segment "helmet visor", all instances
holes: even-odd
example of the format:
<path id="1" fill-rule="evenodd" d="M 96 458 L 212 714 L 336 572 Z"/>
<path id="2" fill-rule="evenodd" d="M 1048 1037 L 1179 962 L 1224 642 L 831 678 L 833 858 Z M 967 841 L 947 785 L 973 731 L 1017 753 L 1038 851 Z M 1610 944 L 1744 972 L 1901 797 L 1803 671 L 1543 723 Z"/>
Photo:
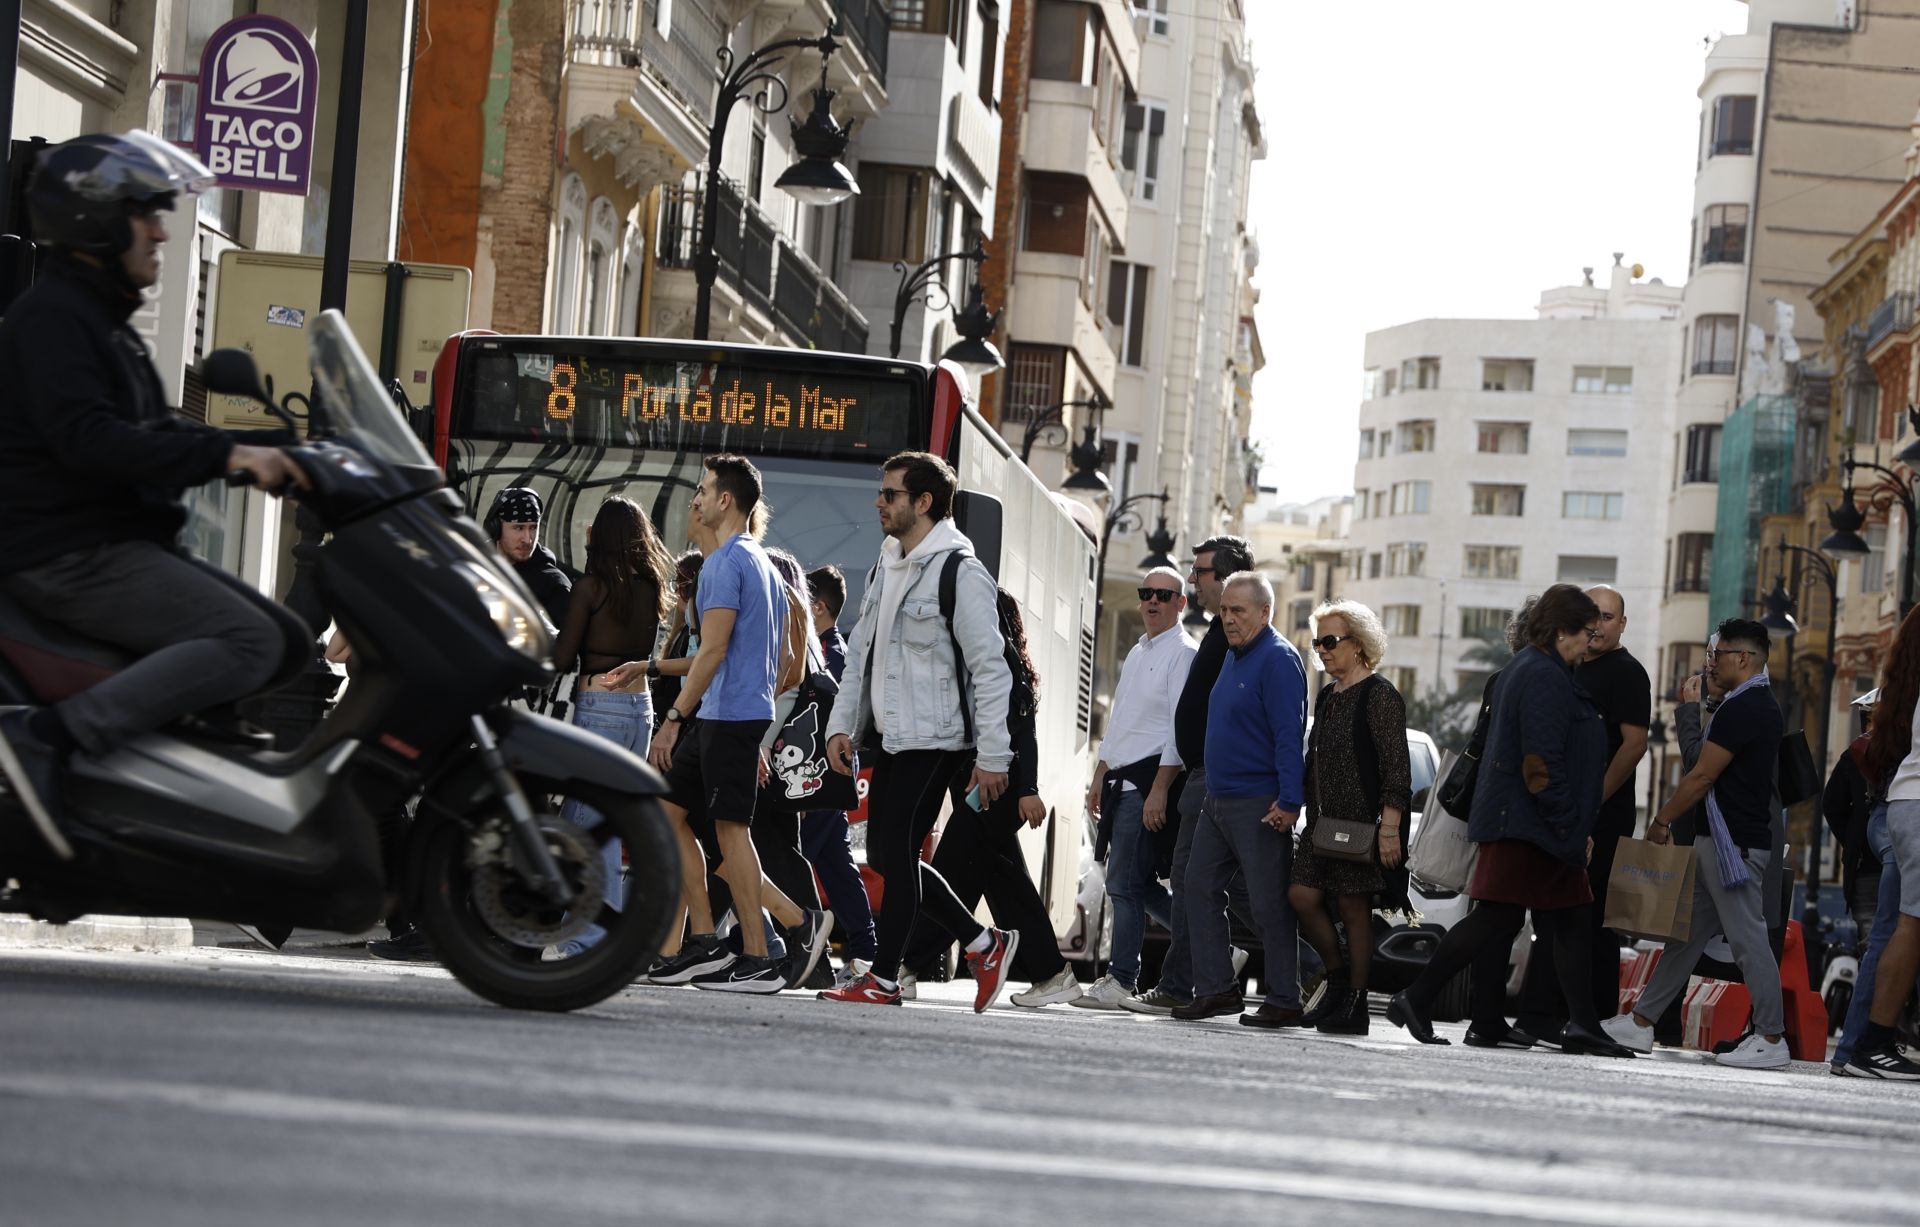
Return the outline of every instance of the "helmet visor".
<path id="1" fill-rule="evenodd" d="M 138 199 L 180 193 L 197 194 L 214 186 L 215 174 L 187 150 L 158 138 L 143 130 L 136 129 L 125 133 L 123 139 L 146 154 L 153 164 L 152 168 L 129 166 L 130 196 Z"/>

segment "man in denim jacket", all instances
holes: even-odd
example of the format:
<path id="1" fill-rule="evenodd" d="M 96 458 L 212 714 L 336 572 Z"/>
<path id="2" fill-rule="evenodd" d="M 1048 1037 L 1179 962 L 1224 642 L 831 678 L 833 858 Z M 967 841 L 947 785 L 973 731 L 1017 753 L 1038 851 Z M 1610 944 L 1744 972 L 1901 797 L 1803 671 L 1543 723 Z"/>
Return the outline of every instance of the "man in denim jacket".
<path id="1" fill-rule="evenodd" d="M 928 453 L 907 451 L 887 460 L 876 506 L 887 539 L 848 644 L 845 674 L 828 727 L 828 754 L 835 771 L 850 772 L 856 742 L 869 746 L 868 855 L 888 886 L 876 924 L 876 954 L 869 972 L 844 987 L 819 994 L 824 999 L 870 1004 L 898 1004 L 898 965 L 916 915 L 922 912 L 966 946 L 979 1012 L 990 1006 L 1002 987 L 1020 935 L 979 925 L 940 875 L 919 859 L 919 851 L 938 817 L 943 799 L 964 771 L 982 809 L 1006 790 L 1013 754 L 1007 720 L 1012 680 L 999 627 L 996 584 L 950 517 L 958 482 L 950 465 Z M 950 554 L 960 553 L 951 626 L 939 607 L 940 576 Z"/>

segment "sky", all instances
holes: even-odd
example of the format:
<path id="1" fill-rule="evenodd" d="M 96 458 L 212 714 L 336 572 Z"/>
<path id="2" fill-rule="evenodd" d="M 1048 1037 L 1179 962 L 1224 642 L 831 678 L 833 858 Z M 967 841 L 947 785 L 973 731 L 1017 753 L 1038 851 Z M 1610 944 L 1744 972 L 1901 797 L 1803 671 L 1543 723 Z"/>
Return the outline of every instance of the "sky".
<path id="1" fill-rule="evenodd" d="M 1260 245 L 1258 324 L 1267 366 L 1255 379 L 1253 436 L 1265 454 L 1264 480 L 1288 503 L 1351 492 L 1365 334 L 1421 318 L 1531 318 L 1542 289 L 1580 283 L 1582 266 L 1593 266 L 1602 286 L 1615 250 L 1671 285 L 1685 281 L 1702 74 L 1709 39 L 1746 30 L 1746 5 L 1735 0 L 1454 0 L 1337 0 L 1244 0 L 1267 152 L 1253 172 L 1249 225 Z"/>

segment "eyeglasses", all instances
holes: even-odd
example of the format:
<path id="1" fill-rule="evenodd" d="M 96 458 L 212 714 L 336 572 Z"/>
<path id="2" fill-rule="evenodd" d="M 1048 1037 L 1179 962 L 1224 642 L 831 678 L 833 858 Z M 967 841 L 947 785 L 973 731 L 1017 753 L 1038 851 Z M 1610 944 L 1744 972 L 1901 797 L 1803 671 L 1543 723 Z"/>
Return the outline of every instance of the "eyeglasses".
<path id="1" fill-rule="evenodd" d="M 1330 634 L 1310 641 L 1311 646 L 1323 652 L 1330 653 L 1336 649 L 1340 643 L 1353 639 L 1354 635 L 1334 635 Z"/>
<path id="2" fill-rule="evenodd" d="M 1191 577 L 1212 576 L 1219 574 L 1217 569 L 1212 567 L 1204 567 L 1196 565 L 1189 569 Z"/>
<path id="3" fill-rule="evenodd" d="M 1171 603 L 1183 595 L 1177 591 L 1152 587 L 1139 587 L 1137 591 L 1139 601 L 1146 602 Z"/>
<path id="4" fill-rule="evenodd" d="M 1738 654 L 1744 656 L 1748 656 L 1752 654 L 1751 650 L 1745 649 L 1723 648 L 1710 649 L 1707 654 L 1710 659 L 1714 660 L 1727 655 Z"/>
<path id="5" fill-rule="evenodd" d="M 897 488 L 881 487 L 878 493 L 879 500 L 889 505 L 895 497 L 910 494 L 906 489 Z"/>

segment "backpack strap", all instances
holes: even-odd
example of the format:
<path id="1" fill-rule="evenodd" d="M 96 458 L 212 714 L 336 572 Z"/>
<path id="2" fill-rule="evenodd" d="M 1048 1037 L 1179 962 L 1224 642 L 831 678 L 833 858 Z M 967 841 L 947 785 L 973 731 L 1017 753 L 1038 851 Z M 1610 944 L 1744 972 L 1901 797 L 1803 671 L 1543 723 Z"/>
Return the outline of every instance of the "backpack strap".
<path id="1" fill-rule="evenodd" d="M 957 575 L 966 558 L 960 550 L 952 550 L 944 557 L 938 584 L 938 603 L 940 611 L 947 624 L 956 676 L 965 739 L 970 744 L 975 742 L 975 732 L 968 694 L 971 681 L 964 655 L 954 627 L 954 618 L 957 605 Z"/>

